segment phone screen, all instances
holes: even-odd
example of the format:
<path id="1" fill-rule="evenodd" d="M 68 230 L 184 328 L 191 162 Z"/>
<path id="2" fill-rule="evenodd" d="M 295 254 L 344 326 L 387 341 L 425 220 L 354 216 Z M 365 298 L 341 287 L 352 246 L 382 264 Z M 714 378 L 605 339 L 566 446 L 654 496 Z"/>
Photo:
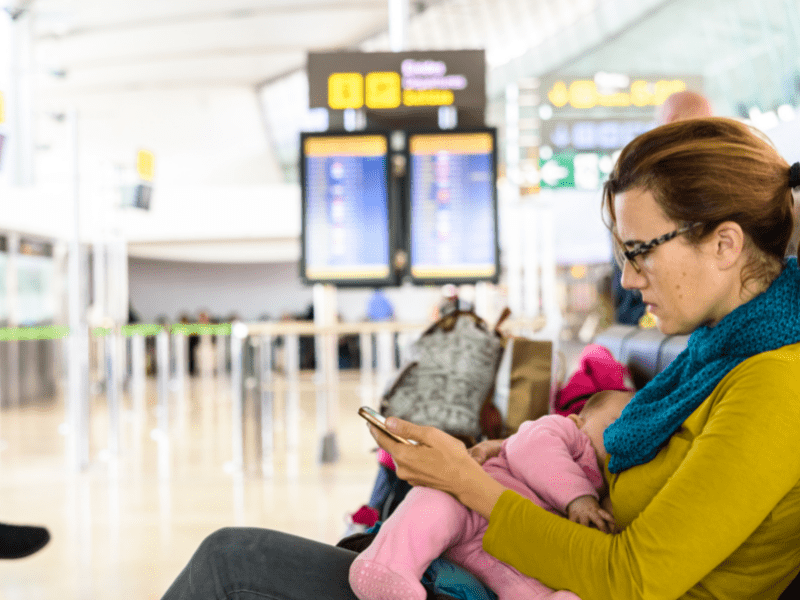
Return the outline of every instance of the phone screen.
<path id="1" fill-rule="evenodd" d="M 361 406 L 358 411 L 360 416 L 380 429 L 394 440 L 404 444 L 414 445 L 416 442 L 409 440 L 389 431 L 386 427 L 385 422 L 385 417 L 384 417 L 369 407 Z"/>

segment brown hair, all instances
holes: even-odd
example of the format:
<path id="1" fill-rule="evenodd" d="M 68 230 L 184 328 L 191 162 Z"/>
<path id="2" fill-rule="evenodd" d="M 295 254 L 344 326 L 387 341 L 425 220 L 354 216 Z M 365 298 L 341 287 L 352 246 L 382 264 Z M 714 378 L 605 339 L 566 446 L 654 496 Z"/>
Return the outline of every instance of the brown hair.
<path id="1" fill-rule="evenodd" d="M 686 234 L 687 240 L 696 245 L 725 221 L 733 221 L 740 225 L 746 236 L 745 246 L 749 259 L 742 274 L 743 285 L 751 279 L 768 284 L 778 276 L 792 234 L 794 223 L 792 194 L 788 185 L 789 165 L 766 140 L 747 126 L 732 119 L 711 117 L 674 122 L 654 129 L 634 139 L 623 150 L 603 190 L 603 209 L 617 243 L 614 198 L 617 194 L 636 187 L 650 192 L 665 215 L 676 223 L 687 224 L 698 222 L 702 224 Z"/>

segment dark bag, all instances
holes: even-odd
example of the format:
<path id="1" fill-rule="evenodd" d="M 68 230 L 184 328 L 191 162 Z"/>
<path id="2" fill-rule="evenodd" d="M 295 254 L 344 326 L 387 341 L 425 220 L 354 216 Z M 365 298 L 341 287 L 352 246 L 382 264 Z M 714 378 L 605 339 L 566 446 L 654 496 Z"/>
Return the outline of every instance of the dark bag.
<path id="1" fill-rule="evenodd" d="M 436 427 L 462 439 L 475 441 L 482 435 L 481 413 L 486 403 L 491 401 L 494 382 L 505 341 L 498 328 L 511 312 L 506 308 L 494 329 L 490 329 L 485 322 L 472 311 L 454 311 L 441 318 L 427 329 L 411 347 L 410 360 L 381 399 L 381 413 L 386 416 L 395 416 L 419 425 Z"/>

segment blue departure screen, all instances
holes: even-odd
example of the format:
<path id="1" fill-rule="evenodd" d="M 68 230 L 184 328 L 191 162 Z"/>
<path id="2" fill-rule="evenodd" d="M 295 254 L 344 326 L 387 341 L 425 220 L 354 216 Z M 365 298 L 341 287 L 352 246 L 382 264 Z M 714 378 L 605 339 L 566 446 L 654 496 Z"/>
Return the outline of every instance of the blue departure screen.
<path id="1" fill-rule="evenodd" d="M 374 280 L 388 279 L 390 273 L 389 213 L 388 198 L 388 142 L 384 135 L 356 135 L 352 136 L 317 136 L 303 138 L 303 197 L 305 205 L 304 236 L 305 277 L 309 280 L 325 281 Z"/>
<path id="2" fill-rule="evenodd" d="M 489 132 L 447 132 L 449 133 L 411 135 L 409 139 L 410 235 L 410 265 L 412 278 L 429 280 L 490 279 L 497 276 L 497 257 L 494 148 L 494 136 Z"/>

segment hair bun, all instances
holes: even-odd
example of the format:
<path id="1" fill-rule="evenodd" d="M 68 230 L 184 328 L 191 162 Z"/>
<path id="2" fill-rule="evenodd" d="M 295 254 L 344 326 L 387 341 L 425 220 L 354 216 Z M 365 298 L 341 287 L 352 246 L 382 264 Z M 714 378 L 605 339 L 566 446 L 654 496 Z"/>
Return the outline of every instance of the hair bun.
<path id="1" fill-rule="evenodd" d="M 800 162 L 796 162 L 790 167 L 789 174 L 789 187 L 794 188 L 800 186 Z"/>

